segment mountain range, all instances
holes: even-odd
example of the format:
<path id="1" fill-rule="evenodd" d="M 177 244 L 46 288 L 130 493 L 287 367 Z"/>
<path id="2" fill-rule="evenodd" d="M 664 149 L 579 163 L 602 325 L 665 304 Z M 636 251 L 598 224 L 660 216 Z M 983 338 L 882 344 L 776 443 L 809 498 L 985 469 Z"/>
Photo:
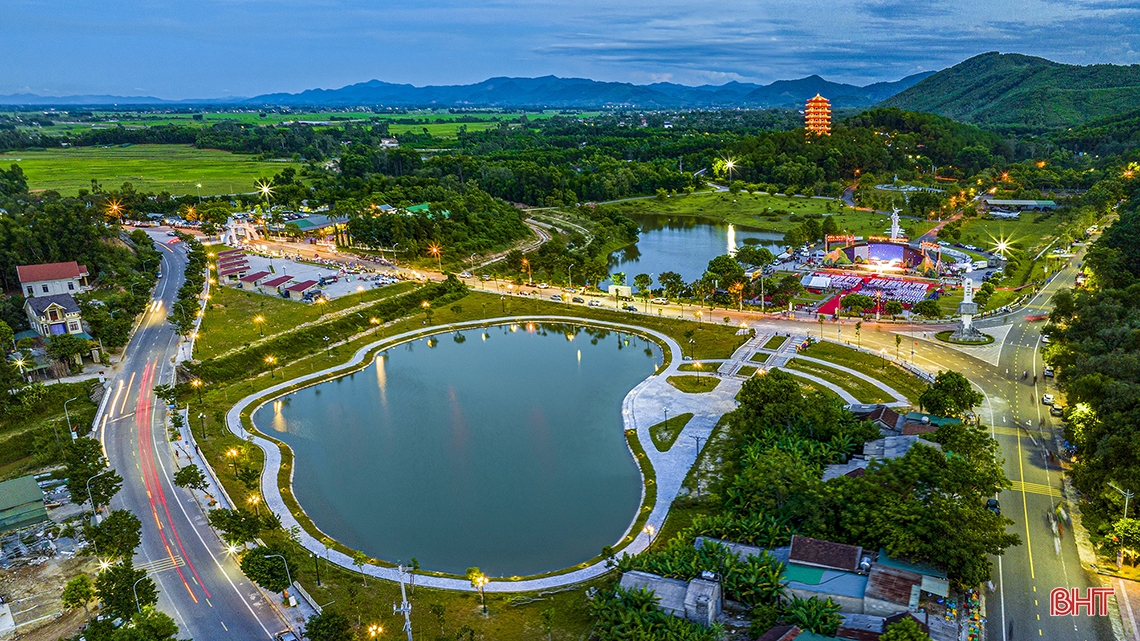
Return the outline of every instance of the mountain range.
<path id="1" fill-rule="evenodd" d="M 880 106 L 898 107 L 906 110 L 935 113 L 956 120 L 985 126 L 1012 125 L 1046 128 L 1069 127 L 1119 115 L 1135 109 L 1140 102 L 1140 65 L 1068 65 L 1033 56 L 992 52 L 976 56 L 934 74 L 882 102 Z"/>
<path id="2" fill-rule="evenodd" d="M 105 105 L 172 106 L 215 105 L 261 107 L 337 107 L 360 106 L 427 107 L 502 107 L 599 108 L 625 106 L 648 108 L 753 108 L 800 107 L 809 98 L 819 93 L 829 97 L 836 107 L 858 107 L 872 105 L 910 87 L 933 72 L 912 75 L 894 82 L 881 82 L 863 86 L 832 82 L 815 75 L 795 80 L 782 80 L 766 85 L 732 82 L 721 85 L 689 86 L 671 83 L 643 85 L 551 76 L 535 78 L 492 78 L 475 84 L 415 87 L 409 84 L 396 84 L 373 80 L 336 89 L 313 89 L 294 94 L 278 93 L 246 98 L 200 99 L 170 101 L 152 97 L 94 96 L 51 97 L 23 94 L 0 96 L 0 104 L 39 106 L 101 106 Z"/>

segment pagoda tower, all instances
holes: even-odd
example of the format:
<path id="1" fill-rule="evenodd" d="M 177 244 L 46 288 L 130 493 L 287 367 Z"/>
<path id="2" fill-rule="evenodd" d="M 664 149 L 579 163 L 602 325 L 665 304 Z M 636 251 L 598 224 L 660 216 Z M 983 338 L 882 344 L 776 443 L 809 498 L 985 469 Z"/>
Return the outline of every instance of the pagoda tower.
<path id="1" fill-rule="evenodd" d="M 808 133 L 818 136 L 823 135 L 830 135 L 831 123 L 831 110 L 829 100 L 818 94 L 807 101 L 805 109 L 805 128 Z"/>

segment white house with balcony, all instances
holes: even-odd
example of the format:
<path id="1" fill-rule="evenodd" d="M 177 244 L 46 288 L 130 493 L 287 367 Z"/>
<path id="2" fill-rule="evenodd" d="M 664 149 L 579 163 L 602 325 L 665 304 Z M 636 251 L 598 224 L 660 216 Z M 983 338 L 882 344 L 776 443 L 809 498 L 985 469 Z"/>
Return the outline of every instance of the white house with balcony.
<path id="1" fill-rule="evenodd" d="M 18 266 L 17 271 L 21 286 L 21 293 L 27 298 L 65 294 L 74 295 L 88 290 L 88 268 L 84 265 L 80 265 L 73 261 L 56 263 Z"/>

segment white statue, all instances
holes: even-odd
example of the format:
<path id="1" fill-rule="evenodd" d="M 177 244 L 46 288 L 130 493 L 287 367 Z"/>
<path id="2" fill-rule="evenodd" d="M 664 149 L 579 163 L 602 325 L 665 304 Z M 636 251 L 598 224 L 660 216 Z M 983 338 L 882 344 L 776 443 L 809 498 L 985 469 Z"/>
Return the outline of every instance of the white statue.
<path id="1" fill-rule="evenodd" d="M 890 236 L 891 240 L 896 240 L 902 237 L 902 231 L 899 222 L 899 209 L 894 207 L 890 218 L 891 220 Z"/>

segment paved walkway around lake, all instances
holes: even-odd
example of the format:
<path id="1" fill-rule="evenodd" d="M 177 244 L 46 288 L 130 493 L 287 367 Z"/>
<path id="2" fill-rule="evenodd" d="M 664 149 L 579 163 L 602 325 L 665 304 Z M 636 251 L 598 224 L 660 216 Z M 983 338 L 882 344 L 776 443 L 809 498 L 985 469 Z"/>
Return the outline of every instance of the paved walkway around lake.
<path id="1" fill-rule="evenodd" d="M 624 398 L 621 411 L 626 432 L 634 429 L 655 474 L 656 499 L 649 514 L 647 524 L 655 536 L 660 530 L 671 506 L 698 457 L 697 442 L 706 443 L 719 418 L 736 407 L 735 397 L 744 381 L 725 375 L 713 392 L 698 394 L 682 393 L 667 382 L 669 376 L 687 374 L 678 370 L 684 359 L 681 347 L 672 337 L 640 326 L 569 317 L 534 315 L 500 317 L 430 328 L 438 332 L 517 322 L 540 322 L 573 323 L 626 331 L 652 336 L 670 352 L 670 365 L 637 385 Z M 359 349 L 347 363 L 284 382 L 245 397 L 228 411 L 226 418 L 228 430 L 260 447 L 265 452 L 265 464 L 261 477 L 261 488 L 266 507 L 279 516 L 286 531 L 301 524 L 285 504 L 278 485 L 281 451 L 276 443 L 244 429 L 240 418 L 243 412 L 253 413 L 276 395 L 300 384 L 316 384 L 322 380 L 360 369 L 381 346 L 396 344 L 425 335 L 425 329 L 421 328 L 379 340 Z M 591 579 L 611 571 L 603 561 L 565 573 L 523 580 L 493 579 L 484 589 L 488 592 L 520 592 L 557 588 Z M 649 429 L 669 416 L 674 416 L 691 411 L 693 416 L 668 452 L 659 452 L 653 444 Z M 302 526 L 299 541 L 307 550 L 349 570 L 358 571 L 350 556 L 329 548 Z M 429 587 L 469 591 L 474 590 L 466 579 L 418 574 L 415 583 Z M 618 553 L 639 554 L 649 546 L 651 535 L 627 531 L 635 538 Z M 398 580 L 396 568 L 365 565 L 362 571 L 370 576 L 393 581 Z M 755 349 L 754 338 L 735 353 L 729 361 L 741 362 Z"/>

